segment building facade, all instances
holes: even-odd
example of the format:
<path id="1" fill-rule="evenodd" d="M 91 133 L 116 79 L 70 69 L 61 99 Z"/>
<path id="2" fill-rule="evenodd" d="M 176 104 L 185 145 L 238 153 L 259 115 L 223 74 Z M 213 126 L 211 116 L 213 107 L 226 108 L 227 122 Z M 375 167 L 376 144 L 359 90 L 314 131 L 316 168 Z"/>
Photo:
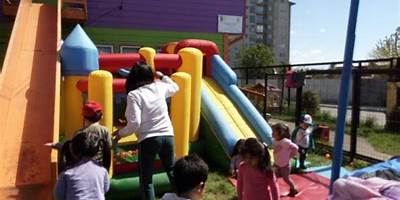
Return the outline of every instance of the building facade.
<path id="1" fill-rule="evenodd" d="M 232 44 L 230 48 L 230 64 L 233 66 L 238 66 L 236 58 L 238 52 L 242 46 L 251 46 L 260 43 L 266 44 L 274 53 L 277 64 L 289 63 L 290 36 L 291 8 L 294 4 L 288 0 L 246 0 L 245 34 L 242 41 Z"/>
<path id="2" fill-rule="evenodd" d="M 178 41 L 184 39 L 190 38 L 203 39 L 214 41 L 219 47 L 222 53 L 223 49 L 223 34 L 218 32 L 218 15 L 235 15 L 244 16 L 244 0 L 217 0 L 209 1 L 187 0 L 171 0 L 167 1 L 151 0 L 142 1 L 114 0 L 97 0 L 95 1 L 88 1 L 88 17 L 87 21 L 84 25 L 84 29 L 98 47 L 104 51 L 110 51 L 111 47 L 113 53 L 118 53 L 133 52 L 143 46 L 149 46 L 158 49 L 168 42 Z"/>
<path id="3" fill-rule="evenodd" d="M 226 15 L 245 16 L 245 0 L 214 0 L 210 1 L 188 0 L 171 0 L 167 1 L 153 0 L 138 1 L 126 0 L 86 0 L 85 4 L 87 11 L 85 20 L 79 22 L 89 36 L 101 52 L 114 53 L 136 52 L 140 47 L 146 46 L 158 49 L 168 42 L 172 42 L 190 38 L 210 40 L 216 43 L 219 47 L 221 52 L 223 52 L 223 34 L 218 32 L 218 15 Z M 7 43 L 11 32 L 14 17 L 0 14 L 0 61 L 2 61 L 7 47 Z M 62 37 L 65 38 L 76 24 L 76 21 L 66 21 L 64 17 L 62 25 Z M 39 2 L 56 4 L 58 0 L 37 0 L 34 2 Z M 75 8 L 76 4 L 71 7 Z"/>

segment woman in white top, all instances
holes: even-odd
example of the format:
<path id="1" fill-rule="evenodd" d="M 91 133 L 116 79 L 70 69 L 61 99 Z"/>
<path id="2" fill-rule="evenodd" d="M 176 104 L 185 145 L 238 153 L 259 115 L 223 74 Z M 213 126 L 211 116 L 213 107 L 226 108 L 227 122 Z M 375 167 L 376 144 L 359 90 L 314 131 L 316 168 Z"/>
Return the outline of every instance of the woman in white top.
<path id="1" fill-rule="evenodd" d="M 157 153 L 171 182 L 172 178 L 172 170 L 174 159 L 174 136 L 172 124 L 168 112 L 166 98 L 173 96 L 179 89 L 178 85 L 168 77 L 159 72 L 153 73 L 151 67 L 145 64 L 139 63 L 132 68 L 127 78 L 125 86 L 127 93 L 127 105 L 125 114 L 127 122 L 127 125 L 121 129 L 112 133 L 115 137 L 114 141 L 117 142 L 121 138 L 135 133 L 138 137 L 139 163 L 139 168 L 140 184 L 142 199 L 149 200 L 155 199 L 154 189 L 152 181 L 154 162 Z M 156 75 L 161 81 L 153 81 Z"/>

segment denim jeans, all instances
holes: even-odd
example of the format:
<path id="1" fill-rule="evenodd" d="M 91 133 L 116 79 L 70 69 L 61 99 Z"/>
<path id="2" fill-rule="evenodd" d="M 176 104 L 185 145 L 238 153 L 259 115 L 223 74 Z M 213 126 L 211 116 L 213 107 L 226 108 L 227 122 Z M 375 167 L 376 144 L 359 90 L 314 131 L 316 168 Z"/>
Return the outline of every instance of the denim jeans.
<path id="1" fill-rule="evenodd" d="M 140 142 L 138 146 L 139 152 L 139 172 L 140 188 L 142 200 L 155 200 L 155 195 L 154 188 L 152 179 L 154 168 L 154 163 L 157 153 L 167 174 L 169 179 L 170 183 L 172 183 L 172 169 L 174 161 L 174 136 L 159 136 L 155 137 L 148 138 Z"/>

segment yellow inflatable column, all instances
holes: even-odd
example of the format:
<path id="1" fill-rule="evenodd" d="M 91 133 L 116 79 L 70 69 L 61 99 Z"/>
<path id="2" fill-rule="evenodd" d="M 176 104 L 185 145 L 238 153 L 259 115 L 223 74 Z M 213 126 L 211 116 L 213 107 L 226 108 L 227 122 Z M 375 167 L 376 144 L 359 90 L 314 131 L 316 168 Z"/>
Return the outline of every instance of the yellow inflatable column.
<path id="1" fill-rule="evenodd" d="M 170 112 L 172 124 L 174 129 L 174 133 L 176 152 L 176 157 L 179 158 L 184 156 L 188 154 L 189 150 L 189 143 L 190 121 L 190 117 L 191 83 L 191 77 L 189 74 L 182 72 L 178 72 L 172 75 L 172 79 L 177 83 L 179 87 L 179 91 L 171 98 L 171 103 L 170 107 L 171 113 Z"/>
<path id="2" fill-rule="evenodd" d="M 191 108 L 190 115 L 190 141 L 196 141 L 198 138 L 198 132 L 200 120 L 201 93 L 202 73 L 202 67 L 203 55 L 201 51 L 197 49 L 193 48 L 184 48 L 177 53 L 181 56 L 182 63 L 178 71 L 181 72 L 185 72 L 191 75 L 191 97 L 190 110 Z"/>
<path id="3" fill-rule="evenodd" d="M 76 87 L 77 82 L 82 79 L 87 79 L 87 76 L 65 76 L 62 86 L 63 88 L 63 98 L 62 102 L 64 103 L 63 110 L 64 129 L 65 133 L 65 139 L 70 139 L 74 136 L 75 131 L 83 127 L 83 118 L 81 114 L 82 109 L 82 105 L 83 99 L 81 91 Z"/>
<path id="4" fill-rule="evenodd" d="M 144 56 L 145 62 L 146 60 L 146 64 L 150 65 L 152 68 L 154 72 L 155 70 L 154 59 L 156 52 L 153 48 L 148 47 L 144 47 L 140 49 L 139 48 L 139 53 L 143 58 Z"/>
<path id="5" fill-rule="evenodd" d="M 113 85 L 112 87 L 113 78 L 111 73 L 107 71 L 101 70 L 90 72 L 89 79 L 88 96 L 88 100 L 96 101 L 102 105 L 103 111 L 103 117 L 100 123 L 108 128 L 110 132 L 112 132 L 113 122 Z"/>

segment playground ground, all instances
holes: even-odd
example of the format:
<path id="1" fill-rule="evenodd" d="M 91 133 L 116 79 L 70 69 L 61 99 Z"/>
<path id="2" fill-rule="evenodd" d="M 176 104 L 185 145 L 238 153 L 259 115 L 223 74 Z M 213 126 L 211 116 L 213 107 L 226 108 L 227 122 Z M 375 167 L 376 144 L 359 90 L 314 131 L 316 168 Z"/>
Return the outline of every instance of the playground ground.
<path id="1" fill-rule="evenodd" d="M 393 155 L 388 154 L 377 151 L 368 141 L 367 139 L 359 136 L 357 139 L 357 153 L 363 155 L 367 155 L 373 158 L 378 158 L 384 160 L 391 158 Z M 276 119 L 270 119 L 269 123 L 273 124 L 276 123 L 283 123 L 287 124 L 290 128 L 292 131 L 295 127 L 295 123 Z M 344 136 L 343 150 L 349 151 L 350 149 L 350 135 L 346 134 Z M 335 133 L 336 132 L 331 130 L 329 136 L 329 145 L 333 147 L 334 141 Z"/>

